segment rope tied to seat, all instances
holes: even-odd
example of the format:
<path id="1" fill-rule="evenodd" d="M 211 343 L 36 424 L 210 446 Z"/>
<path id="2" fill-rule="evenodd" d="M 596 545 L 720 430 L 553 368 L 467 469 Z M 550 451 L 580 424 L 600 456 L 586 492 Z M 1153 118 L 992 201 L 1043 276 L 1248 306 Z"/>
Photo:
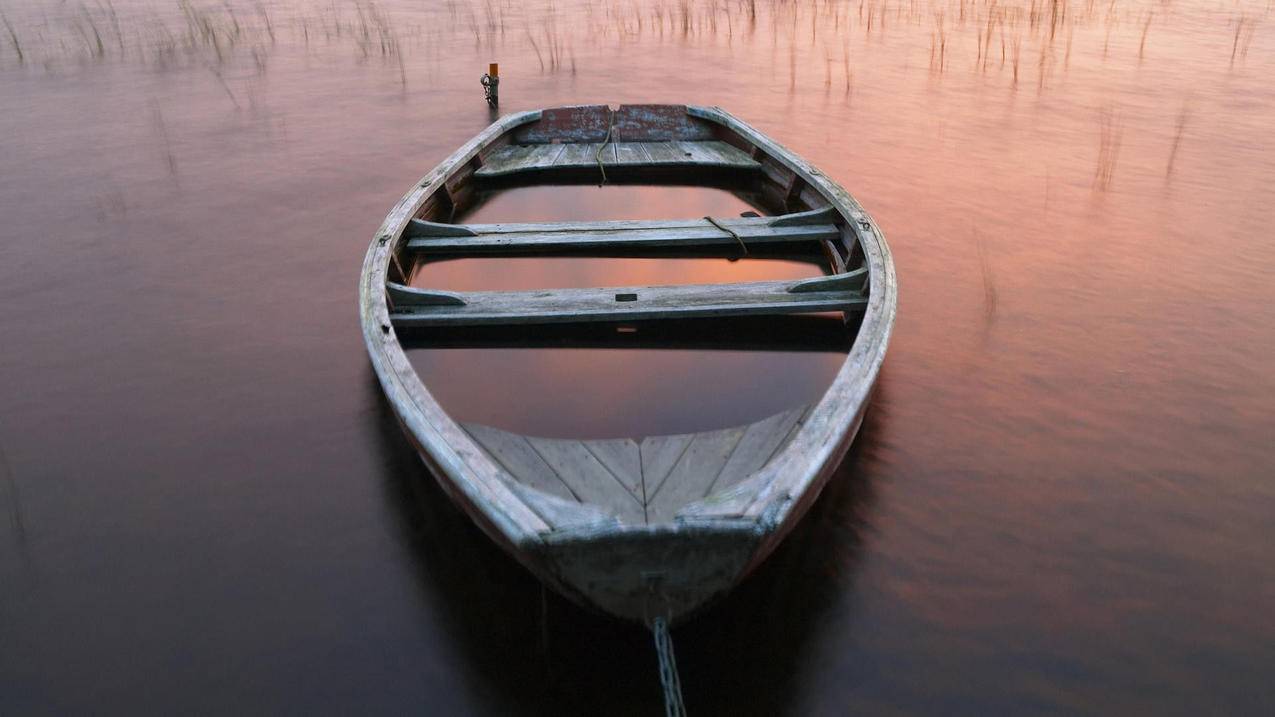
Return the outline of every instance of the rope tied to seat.
<path id="1" fill-rule="evenodd" d="M 595 161 L 597 162 L 601 175 L 601 181 L 599 186 L 604 185 L 607 181 L 605 170 L 602 158 L 602 153 L 610 142 L 614 124 L 614 111 L 608 107 L 608 129 L 605 137 L 595 154 Z"/>
<path id="2" fill-rule="evenodd" d="M 742 237 L 735 231 L 719 222 L 711 216 L 702 217 L 714 226 L 730 235 L 736 239 L 745 255 L 749 253 L 746 245 Z"/>

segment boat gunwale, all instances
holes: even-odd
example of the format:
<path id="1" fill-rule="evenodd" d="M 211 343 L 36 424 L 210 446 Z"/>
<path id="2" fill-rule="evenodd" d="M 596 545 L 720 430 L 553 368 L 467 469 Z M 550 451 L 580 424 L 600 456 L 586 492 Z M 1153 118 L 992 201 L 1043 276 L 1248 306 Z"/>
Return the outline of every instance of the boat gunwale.
<path id="1" fill-rule="evenodd" d="M 869 300 L 854 341 L 834 380 L 793 438 L 758 472 L 734 487 L 684 506 L 670 523 L 626 524 L 614 519 L 554 529 L 507 481 L 502 470 L 474 443 L 433 397 L 411 365 L 391 323 L 384 293 L 391 260 L 404 238 L 404 230 L 428 200 L 459 170 L 487 147 L 541 116 L 539 109 L 500 117 L 427 174 L 397 203 L 376 232 L 365 258 L 360 281 L 360 314 L 364 337 L 376 374 L 395 413 L 421 451 L 428 452 L 430 464 L 483 519 L 478 522 L 494 539 L 519 551 L 545 547 L 546 543 L 630 533 L 664 534 L 670 531 L 772 534 L 760 551 L 768 553 L 784 531 L 776 529 L 798 516 L 835 467 L 834 455 L 844 452 L 857 429 L 884 358 L 896 311 L 897 289 L 892 258 L 878 226 L 846 190 L 790 150 L 721 109 L 687 106 L 687 113 L 735 132 L 808 184 L 842 215 L 862 249 L 869 272 Z"/>
<path id="2" fill-rule="evenodd" d="M 817 492 L 836 467 L 832 458 L 845 452 L 857 431 L 878 376 L 891 335 L 897 309 L 897 281 L 892 256 L 879 226 L 848 191 L 800 156 L 720 108 L 687 107 L 689 114 L 720 123 L 761 148 L 817 191 L 844 216 L 863 250 L 868 271 L 868 303 L 851 349 L 836 377 L 788 444 L 755 475 L 717 495 L 687 505 L 678 515 L 702 517 L 743 517 L 762 520 L 771 530 L 789 521 L 795 506 L 809 505 L 811 488 Z M 727 496 L 746 497 L 752 492 L 751 500 L 731 504 Z M 721 510 L 728 505 L 742 510 Z"/>

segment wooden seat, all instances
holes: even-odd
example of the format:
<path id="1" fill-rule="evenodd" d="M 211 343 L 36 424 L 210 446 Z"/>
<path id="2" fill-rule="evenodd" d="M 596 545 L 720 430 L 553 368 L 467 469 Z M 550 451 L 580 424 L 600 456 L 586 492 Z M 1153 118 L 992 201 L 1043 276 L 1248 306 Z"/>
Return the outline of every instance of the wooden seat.
<path id="1" fill-rule="evenodd" d="M 477 178 L 490 178 L 543 170 L 597 167 L 600 161 L 605 168 L 620 167 L 638 168 L 657 167 L 701 167 L 738 170 L 758 170 L 761 165 L 747 153 L 725 142 L 708 140 L 704 141 L 614 142 L 592 142 L 545 144 L 510 144 L 495 150 L 483 159 L 483 166 L 474 172 Z"/>
<path id="2" fill-rule="evenodd" d="M 413 219 L 405 233 L 409 250 L 431 254 L 464 255 L 604 250 L 615 251 L 648 248 L 736 247 L 746 252 L 751 245 L 831 241 L 839 238 L 839 230 L 833 222 L 836 213 L 829 207 L 812 211 L 778 216 L 769 216 L 643 221 L 617 221 L 525 224 L 513 223 L 453 225 Z"/>
<path id="3" fill-rule="evenodd" d="M 451 292 L 417 289 L 396 284 L 387 285 L 392 308 L 391 319 L 395 326 L 417 327 L 621 321 L 728 316 L 794 314 L 857 310 L 868 302 L 861 292 L 867 270 L 862 269 L 842 274 L 796 281 L 788 280 L 717 284 L 508 291 Z"/>

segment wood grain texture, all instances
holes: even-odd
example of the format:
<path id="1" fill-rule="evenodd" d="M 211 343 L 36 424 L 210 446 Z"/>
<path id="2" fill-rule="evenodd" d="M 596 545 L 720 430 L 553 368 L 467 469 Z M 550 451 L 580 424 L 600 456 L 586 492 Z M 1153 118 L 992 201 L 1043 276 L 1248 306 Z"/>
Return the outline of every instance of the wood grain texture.
<path id="1" fill-rule="evenodd" d="M 577 440 L 527 436 L 479 424 L 467 423 L 462 426 L 515 481 L 534 492 L 520 491 L 531 507 L 548 522 L 556 525 L 581 521 L 580 513 L 569 510 L 571 501 L 599 510 L 587 522 L 596 522 L 599 514 L 626 523 L 670 523 L 680 508 L 714 490 L 732 485 L 760 469 L 795 431 L 808 408 L 804 406 L 767 417 L 753 423 L 700 433 L 645 437 L 641 443 L 629 438 Z M 539 493 L 554 498 L 549 501 L 531 500 Z"/>
<path id="2" fill-rule="evenodd" d="M 438 290 L 422 289 L 407 286 L 393 282 L 387 282 L 387 296 L 395 307 L 418 306 L 461 306 L 466 303 L 462 295 L 452 292 Z"/>
<path id="3" fill-rule="evenodd" d="M 774 415 L 749 425 L 732 453 L 716 477 L 696 499 L 701 498 L 715 491 L 732 486 L 761 468 L 791 436 L 796 425 L 808 408 L 804 406 L 786 412 Z"/>
<path id="4" fill-rule="evenodd" d="M 514 129 L 512 133 L 513 139 L 519 143 L 576 143 L 601 142 L 607 136 L 612 119 L 612 110 L 606 105 L 582 105 L 542 109 L 537 119 Z"/>
<path id="5" fill-rule="evenodd" d="M 640 451 L 646 495 L 651 496 L 657 493 L 694 438 L 695 434 L 680 434 L 676 435 L 653 436 L 643 439 L 640 445 Z"/>
<path id="6" fill-rule="evenodd" d="M 642 478 L 640 451 L 638 444 L 630 438 L 596 440 L 581 441 L 587 450 L 615 476 L 618 481 L 640 502 L 646 504 Z"/>
<path id="7" fill-rule="evenodd" d="M 613 249 L 631 246 L 664 247 L 737 246 L 741 239 L 746 245 L 820 241 L 839 238 L 838 228 L 831 224 L 784 227 L 773 227 L 755 224 L 741 225 L 724 222 L 739 238 L 705 220 L 697 224 L 679 228 L 657 228 L 605 229 L 593 231 L 558 231 L 488 234 L 470 237 L 417 238 L 409 241 L 408 250 L 436 254 L 486 254 L 504 251 L 543 252 L 597 248 Z"/>
<path id="8" fill-rule="evenodd" d="M 483 166 L 474 171 L 475 176 L 481 178 L 501 177 L 526 172 L 554 169 L 593 167 L 597 165 L 600 150 L 603 167 L 695 166 L 745 170 L 756 170 L 760 165 L 746 153 L 723 142 L 708 140 L 700 142 L 623 142 L 619 141 L 579 143 L 573 146 L 557 144 L 512 144 L 495 150 L 485 157 Z M 685 147 L 690 144 L 700 145 L 692 151 Z"/>
<path id="9" fill-rule="evenodd" d="M 755 315 L 796 314 L 854 310 L 866 304 L 866 298 L 853 291 L 790 291 L 791 280 L 725 284 L 555 289 L 508 292 L 465 292 L 456 294 L 464 305 L 396 305 L 391 318 L 395 325 L 416 327 L 570 323 L 605 321 L 627 321 Z"/>
<path id="10" fill-rule="evenodd" d="M 412 219 L 411 237 L 435 236 L 439 237 L 558 232 L 597 232 L 644 229 L 672 229 L 704 226 L 706 222 L 702 217 L 691 218 L 652 220 L 615 220 L 568 222 L 443 224 Z M 839 215 L 828 206 L 814 210 L 771 216 L 749 216 L 714 218 L 719 222 L 734 229 L 747 230 L 751 227 L 779 227 L 824 224 L 834 224 L 840 221 Z"/>
<path id="11" fill-rule="evenodd" d="M 540 455 L 523 436 L 477 424 L 462 424 L 464 428 L 493 459 L 520 482 L 536 489 L 561 498 L 580 502 L 580 498 Z"/>
<path id="12" fill-rule="evenodd" d="M 651 522 L 666 522 L 671 520 L 677 511 L 690 501 L 704 496 L 727 462 L 746 430 L 743 426 L 697 434 L 687 447 L 666 478 L 647 500 L 647 519 Z"/>
<path id="13" fill-rule="evenodd" d="M 631 221 L 536 224 L 476 225 L 436 225 L 449 227 L 448 233 L 430 237 L 418 232 L 407 244 L 408 250 L 430 254 L 475 255 L 508 252 L 551 252 L 567 250 L 620 249 L 631 247 L 674 247 L 737 246 L 741 240 L 747 245 L 828 241 L 840 238 L 840 229 L 832 223 L 800 224 L 782 220 L 786 217 L 775 217 Z M 451 232 L 450 226 L 462 231 Z"/>
<path id="14" fill-rule="evenodd" d="M 710 140 L 713 136 L 711 124 L 697 119 L 687 113 L 687 107 L 680 105 L 622 105 L 614 112 L 612 139 L 619 141 L 646 142 L 664 142 L 682 140 Z"/>
<path id="15" fill-rule="evenodd" d="M 581 501 L 600 507 L 618 517 L 624 524 L 641 524 L 646 522 L 642 499 L 637 497 L 578 440 L 562 440 L 528 437 L 527 441 Z"/>
<path id="16" fill-rule="evenodd" d="M 790 285 L 787 290 L 791 293 L 819 293 L 833 291 L 846 291 L 857 292 L 862 289 L 868 279 L 868 271 L 865 267 L 851 271 L 799 281 Z"/>

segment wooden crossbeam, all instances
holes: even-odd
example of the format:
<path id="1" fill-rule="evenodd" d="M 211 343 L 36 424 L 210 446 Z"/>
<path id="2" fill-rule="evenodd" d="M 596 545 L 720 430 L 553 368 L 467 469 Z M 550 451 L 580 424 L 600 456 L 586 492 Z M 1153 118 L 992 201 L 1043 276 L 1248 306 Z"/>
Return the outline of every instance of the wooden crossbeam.
<path id="1" fill-rule="evenodd" d="M 406 232 L 408 250 L 436 254 L 471 254 L 512 253 L 700 247 L 743 244 L 748 245 L 836 240 L 840 235 L 831 207 L 775 217 L 749 217 L 645 221 L 618 221 L 530 224 L 525 223 L 452 225 L 413 219 Z"/>
<path id="2" fill-rule="evenodd" d="M 755 170 L 761 166 L 757 161 L 741 150 L 725 142 L 709 140 L 705 141 L 616 142 L 599 143 L 513 144 L 498 148 L 483 158 L 483 166 L 474 173 L 478 178 L 501 177 L 525 172 L 556 169 L 573 169 L 597 167 L 599 160 L 607 167 L 706 167 L 745 170 Z"/>
<path id="3" fill-rule="evenodd" d="M 466 326 L 622 321 L 728 316 L 793 314 L 860 310 L 868 302 L 861 292 L 866 269 L 847 274 L 795 282 L 790 280 L 723 284 L 562 289 L 508 292 L 449 292 L 441 304 L 439 293 L 391 284 L 394 325 L 403 327 Z M 419 294 L 420 302 L 412 301 Z"/>

